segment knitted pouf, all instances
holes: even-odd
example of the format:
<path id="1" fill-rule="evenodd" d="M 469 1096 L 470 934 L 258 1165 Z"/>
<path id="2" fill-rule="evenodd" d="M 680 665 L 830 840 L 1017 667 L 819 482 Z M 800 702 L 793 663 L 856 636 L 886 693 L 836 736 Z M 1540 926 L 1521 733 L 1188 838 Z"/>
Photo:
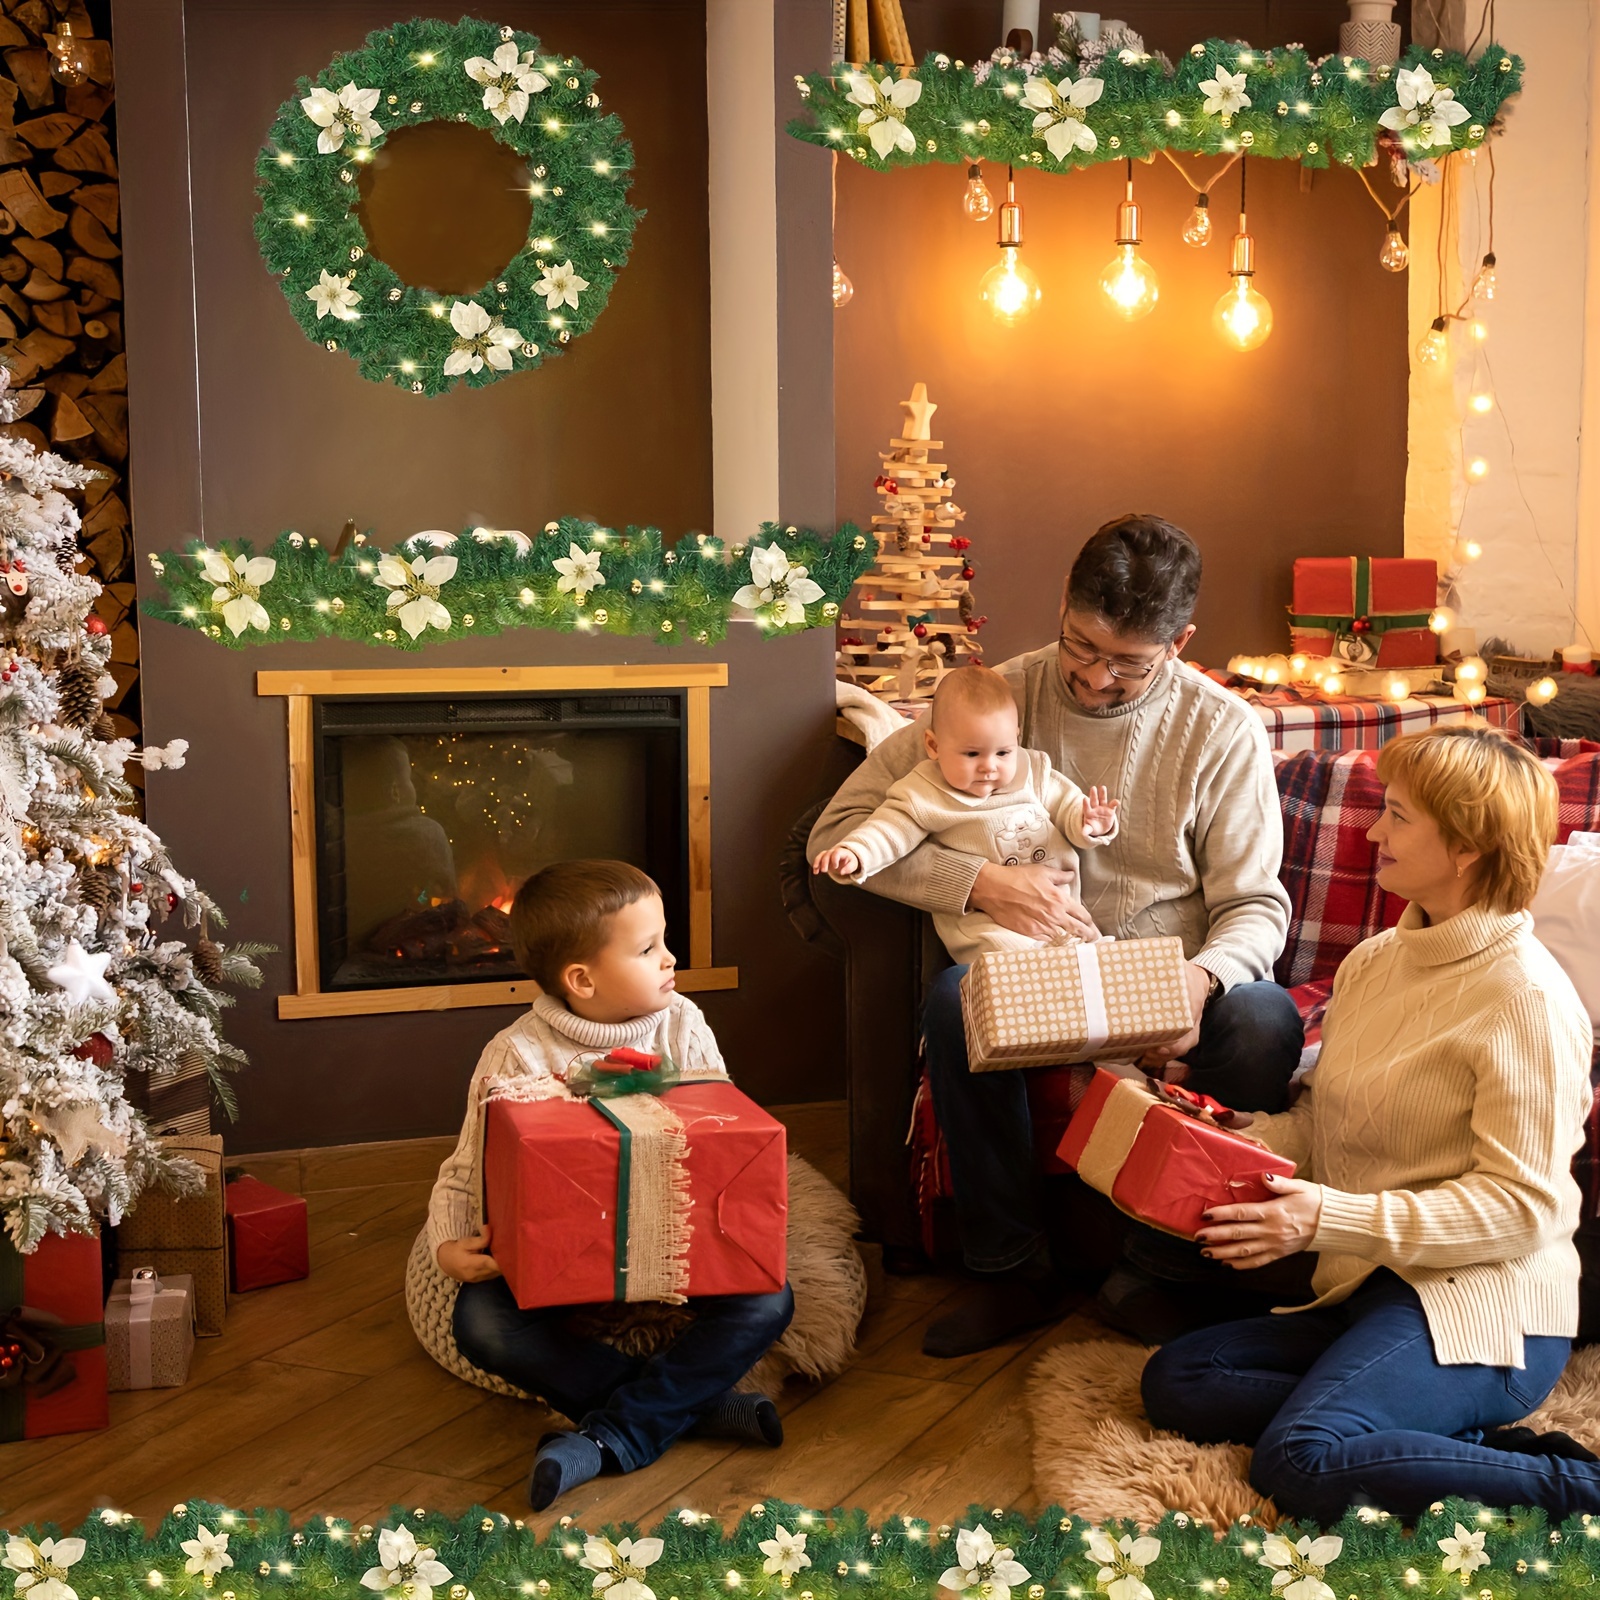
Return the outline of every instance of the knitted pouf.
<path id="1" fill-rule="evenodd" d="M 795 1316 L 784 1335 L 739 1387 L 770 1392 L 791 1375 L 822 1379 L 841 1372 L 851 1359 L 867 1293 L 865 1270 L 852 1237 L 861 1223 L 846 1197 L 803 1158 L 791 1154 L 788 1159 L 787 1265 L 795 1300 Z M 455 1376 L 492 1392 L 528 1398 L 522 1391 L 472 1365 L 457 1348 L 452 1332 L 454 1301 L 460 1285 L 438 1269 L 423 1228 L 413 1247 L 406 1270 L 405 1299 L 413 1330 L 428 1355 Z M 668 1344 L 692 1314 L 677 1306 L 622 1302 L 613 1308 L 599 1308 L 583 1314 L 584 1328 L 630 1354 L 650 1354 Z"/>

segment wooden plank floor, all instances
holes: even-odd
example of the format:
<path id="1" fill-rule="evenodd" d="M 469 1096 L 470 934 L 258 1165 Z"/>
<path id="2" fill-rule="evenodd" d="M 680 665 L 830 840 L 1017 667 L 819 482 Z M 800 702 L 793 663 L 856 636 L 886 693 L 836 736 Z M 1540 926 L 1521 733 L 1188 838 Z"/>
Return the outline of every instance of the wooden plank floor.
<path id="1" fill-rule="evenodd" d="M 373 1156 L 330 1163 L 336 1187 L 307 1184 L 313 1273 L 308 1280 L 232 1299 L 225 1335 L 199 1342 L 186 1386 L 113 1395 L 109 1430 L 0 1446 L 0 1528 L 47 1520 L 68 1526 L 107 1504 L 154 1522 L 177 1501 L 191 1497 L 377 1522 L 396 1504 L 458 1512 L 477 1502 L 514 1516 L 526 1515 L 524 1489 L 533 1445 L 552 1417 L 539 1407 L 483 1393 L 450 1377 L 424 1354 L 409 1328 L 401 1292 L 405 1260 L 423 1219 L 430 1183 L 411 1174 L 390 1182 L 397 1165 Z M 1063 1339 L 1104 1337 L 1098 1325 L 1078 1316 L 1045 1333 L 958 1361 L 936 1362 L 920 1354 L 921 1327 L 963 1288 L 957 1276 L 890 1278 L 862 1328 L 858 1358 L 848 1372 L 825 1384 L 791 1382 L 780 1397 L 787 1437 L 780 1451 L 688 1439 L 643 1472 L 595 1481 L 565 1498 L 538 1525 L 567 1512 L 594 1526 L 611 1518 L 648 1524 L 684 1505 L 730 1518 L 767 1495 L 821 1507 L 861 1505 L 877 1517 L 903 1511 L 949 1521 L 973 1503 L 1033 1506 L 1025 1393 L 1028 1371 L 1040 1352 Z M 843 1179 L 843 1107 L 835 1104 L 775 1109 L 790 1128 L 791 1145 L 836 1180 Z M 262 1177 L 290 1176 L 261 1165 Z"/>

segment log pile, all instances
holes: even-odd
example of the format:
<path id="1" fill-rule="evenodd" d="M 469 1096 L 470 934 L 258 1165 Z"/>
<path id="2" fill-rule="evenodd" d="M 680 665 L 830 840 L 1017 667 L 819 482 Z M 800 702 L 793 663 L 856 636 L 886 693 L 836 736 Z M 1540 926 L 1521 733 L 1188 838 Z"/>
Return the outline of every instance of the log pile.
<path id="1" fill-rule="evenodd" d="M 106 703 L 120 734 L 138 734 L 138 658 L 131 531 L 125 488 L 128 436 L 119 234 L 119 195 L 112 115 L 114 85 L 110 40 L 95 36 L 94 18 L 83 0 L 0 0 L 0 359 L 9 369 L 25 409 L 0 432 L 25 435 L 36 446 L 97 467 L 104 474 L 83 493 L 79 562 L 105 585 L 98 607 L 113 636 L 112 670 L 118 690 Z M 81 81 L 68 84 L 52 73 L 52 62 L 70 51 L 81 70 Z M 127 777 L 136 782 L 143 769 L 132 762 Z"/>

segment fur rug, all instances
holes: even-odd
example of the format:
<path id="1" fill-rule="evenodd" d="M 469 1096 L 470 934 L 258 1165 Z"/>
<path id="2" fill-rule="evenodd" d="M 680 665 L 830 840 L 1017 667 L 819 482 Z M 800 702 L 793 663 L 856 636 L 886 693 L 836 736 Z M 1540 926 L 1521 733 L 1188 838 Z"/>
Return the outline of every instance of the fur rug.
<path id="1" fill-rule="evenodd" d="M 1094 1521 L 1132 1517 L 1146 1526 L 1155 1523 L 1167 1509 L 1184 1510 L 1220 1529 L 1247 1512 L 1264 1527 L 1276 1526 L 1280 1516 L 1270 1499 L 1264 1502 L 1248 1481 L 1250 1449 L 1235 1445 L 1198 1445 L 1177 1434 L 1151 1428 L 1140 1400 L 1140 1375 L 1149 1351 L 1124 1341 L 1093 1340 L 1055 1345 L 1036 1362 L 1029 1379 L 1036 1496 Z M 1600 1453 L 1600 1345 L 1576 1351 L 1554 1393 L 1526 1423 L 1539 1431 L 1560 1429 Z"/>
<path id="2" fill-rule="evenodd" d="M 867 1277 L 853 1237 L 861 1223 L 846 1197 L 803 1158 L 789 1154 L 788 1274 L 795 1297 L 795 1316 L 782 1338 L 739 1386 L 771 1393 L 791 1375 L 817 1378 L 835 1375 L 849 1364 L 866 1301 Z M 457 1284 L 437 1269 L 423 1229 L 413 1247 L 406 1271 L 405 1298 L 414 1333 L 430 1356 L 453 1375 L 496 1393 L 528 1398 L 512 1386 L 470 1364 L 456 1347 L 451 1330 Z M 687 1321 L 689 1314 L 680 1307 L 621 1303 L 583 1318 L 584 1329 L 631 1354 L 648 1354 L 666 1343 Z"/>

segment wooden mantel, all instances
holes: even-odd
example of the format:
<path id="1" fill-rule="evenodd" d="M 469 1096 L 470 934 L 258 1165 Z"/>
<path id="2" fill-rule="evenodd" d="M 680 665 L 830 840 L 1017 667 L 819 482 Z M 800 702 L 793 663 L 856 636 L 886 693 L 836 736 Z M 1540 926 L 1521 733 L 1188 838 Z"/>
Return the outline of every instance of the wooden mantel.
<path id="1" fill-rule="evenodd" d="M 719 662 L 564 667 L 416 668 L 257 672 L 257 695 L 283 697 L 287 704 L 296 993 L 278 996 L 278 1015 L 283 1019 L 445 1010 L 530 1003 L 540 992 L 531 979 L 329 992 L 321 990 L 316 888 L 315 758 L 312 702 L 319 696 L 504 693 L 522 691 L 610 692 L 667 688 L 686 690 L 689 913 L 689 963 L 678 974 L 678 988 L 684 992 L 732 989 L 738 986 L 738 968 L 712 966 L 710 689 L 728 685 L 727 667 Z"/>

